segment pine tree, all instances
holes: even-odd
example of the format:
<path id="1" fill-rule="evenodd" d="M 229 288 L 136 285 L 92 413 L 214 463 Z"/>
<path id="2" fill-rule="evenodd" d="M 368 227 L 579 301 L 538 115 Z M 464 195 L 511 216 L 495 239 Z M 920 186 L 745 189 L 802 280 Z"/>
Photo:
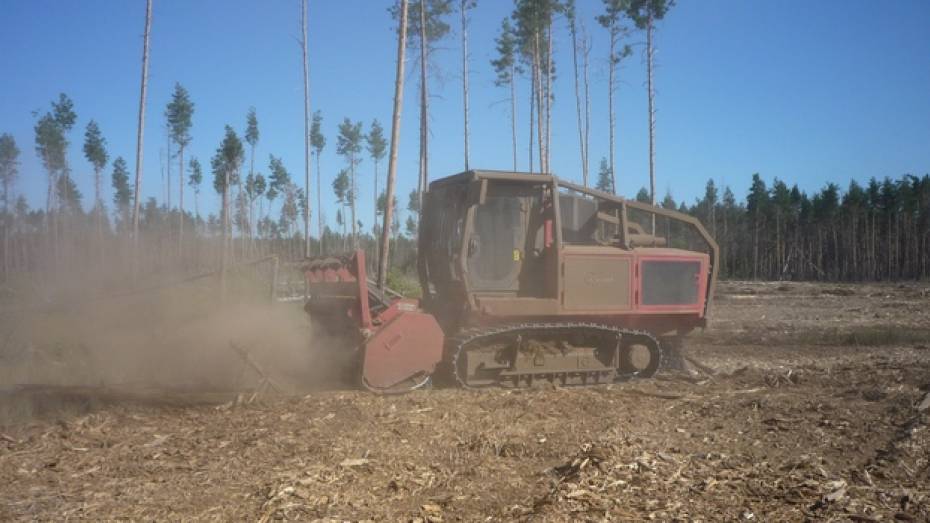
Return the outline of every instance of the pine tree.
<path id="1" fill-rule="evenodd" d="M 58 197 L 61 204 L 62 211 L 67 215 L 72 216 L 79 216 L 82 212 L 82 200 L 83 196 L 79 190 L 71 177 L 66 175 L 58 178 L 57 183 L 57 187 Z"/>
<path id="2" fill-rule="evenodd" d="M 3 261 L 4 275 L 8 277 L 11 267 L 11 222 L 13 217 L 10 212 L 10 200 L 13 187 L 18 176 L 19 156 L 20 152 L 12 135 L 5 133 L 0 136 L 0 186 L 2 186 L 3 210 L 3 245 L 4 257 Z"/>
<path id="3" fill-rule="evenodd" d="M 39 119 L 35 127 L 36 139 L 36 151 L 42 162 L 48 175 L 48 191 L 47 212 L 51 212 L 55 205 L 56 188 L 58 184 L 58 177 L 67 176 L 68 171 L 67 154 L 69 143 L 66 136 L 74 124 L 77 117 L 73 110 L 73 102 L 66 95 L 61 93 L 57 102 L 52 102 L 52 109 Z"/>
<path id="4" fill-rule="evenodd" d="M 20 153 L 14 138 L 11 134 L 5 133 L 0 136 L 0 185 L 2 185 L 2 193 L 4 213 L 8 215 L 10 211 L 10 198 L 12 194 L 12 190 L 18 176 L 19 157 Z"/>
<path id="5" fill-rule="evenodd" d="M 769 200 L 767 186 L 758 173 L 754 173 L 752 177 L 752 182 L 747 200 L 747 210 L 749 211 L 753 229 L 752 240 L 752 278 L 757 279 L 759 275 L 760 236 Z"/>
<path id="6" fill-rule="evenodd" d="M 613 174 L 612 191 L 616 194 L 617 187 L 616 178 L 615 143 L 616 117 L 614 99 L 616 80 L 616 71 L 621 61 L 631 55 L 632 51 L 630 45 L 623 45 L 618 51 L 617 47 L 621 39 L 627 35 L 628 31 L 621 23 L 621 17 L 624 15 L 628 0 L 603 0 L 605 8 L 605 13 L 597 18 L 600 25 L 607 29 L 609 34 L 608 77 L 608 106 L 609 128 L 609 147 L 610 169 Z"/>
<path id="7" fill-rule="evenodd" d="M 378 215 L 377 200 L 379 197 L 379 163 L 385 156 L 387 145 L 383 135 L 383 129 L 377 119 L 372 122 L 369 133 L 365 137 L 368 152 L 374 164 L 374 193 L 375 197 L 374 206 L 374 214 L 373 227 L 376 227 L 378 220 Z"/>
<path id="8" fill-rule="evenodd" d="M 332 186 L 334 193 L 341 208 L 337 214 L 337 223 L 343 227 L 343 248 L 345 248 L 345 242 L 347 235 L 345 217 L 345 209 L 348 204 L 351 197 L 350 180 L 349 169 L 341 169 L 332 182 Z"/>
<path id="9" fill-rule="evenodd" d="M 576 116 L 578 131 L 583 185 L 587 188 L 589 181 L 588 147 L 587 138 L 589 134 L 589 124 L 586 113 L 582 108 L 588 106 L 587 91 L 582 91 L 579 78 L 579 50 L 583 56 L 587 55 L 587 43 L 585 39 L 579 37 L 575 0 L 566 0 L 562 7 L 569 26 L 569 30 L 572 41 L 572 50 L 574 81 L 574 88 L 576 103 Z"/>
<path id="10" fill-rule="evenodd" d="M 609 193 L 613 193 L 613 177 L 610 166 L 606 158 L 602 157 L 599 168 L 597 181 L 595 187 L 597 190 Z"/>
<path id="11" fill-rule="evenodd" d="M 402 113 L 405 57 L 407 38 L 408 0 L 400 0 L 398 32 L 398 40 L 396 60 L 395 89 L 393 102 L 390 149 L 388 164 L 388 176 L 386 186 L 386 198 L 392 202 L 396 200 L 394 196 L 396 182 L 400 127 Z M 387 229 L 389 223 L 393 223 L 392 219 L 397 218 L 394 213 L 396 205 L 389 205 L 385 210 L 379 253 L 378 277 L 377 284 L 382 293 L 385 289 L 390 257 L 390 241 Z"/>
<path id="12" fill-rule="evenodd" d="M 665 195 L 662 201 L 661 206 L 662 208 L 670 210 L 677 210 L 677 205 L 672 195 L 670 190 L 668 190 Z"/>
<path id="13" fill-rule="evenodd" d="M 510 93 L 509 99 L 510 105 L 513 170 L 517 172 L 517 129 L 516 125 L 517 105 L 515 83 L 516 75 L 523 72 L 517 61 L 517 39 L 509 19 L 505 18 L 502 22 L 499 34 L 496 39 L 497 58 L 493 59 L 491 63 L 496 73 L 495 85 L 499 87 L 508 86 Z"/>
<path id="14" fill-rule="evenodd" d="M 353 249 L 358 249 L 358 223 L 356 209 L 356 202 L 358 193 L 357 174 L 356 169 L 360 160 L 358 156 L 362 148 L 362 122 L 353 123 L 349 118 L 345 118 L 339 126 L 339 134 L 337 138 L 337 153 L 343 156 L 348 163 L 349 181 L 349 199 L 352 223 Z"/>
<path id="15" fill-rule="evenodd" d="M 198 220 L 200 219 L 199 208 L 199 200 L 200 187 L 203 180 L 202 168 L 198 159 L 195 157 L 190 160 L 188 168 L 190 172 L 188 176 L 188 184 L 194 192 L 195 202 L 195 215 Z"/>
<path id="16" fill-rule="evenodd" d="M 319 110 L 314 113 L 312 121 L 310 138 L 312 147 L 316 158 L 317 176 L 317 202 L 318 214 L 317 218 L 318 224 L 318 231 L 320 243 L 320 254 L 324 254 L 324 239 L 325 218 L 322 203 L 322 173 L 320 165 L 321 154 L 326 144 L 326 139 L 321 130 L 323 117 Z"/>
<path id="17" fill-rule="evenodd" d="M 252 240 L 253 215 L 254 201 L 259 200 L 266 190 L 266 181 L 263 175 L 259 173 L 250 173 L 246 178 L 244 190 L 247 197 L 248 215 L 248 223 L 250 240 Z M 259 216 L 262 214 L 259 211 Z"/>
<path id="18" fill-rule="evenodd" d="M 249 146 L 250 151 L 249 168 L 249 173 L 246 178 L 246 183 L 254 183 L 255 178 L 254 173 L 254 159 L 255 149 L 260 137 L 256 112 L 255 107 L 250 107 L 247 116 L 246 130 L 244 134 L 245 139 Z M 248 223 L 247 227 L 250 244 L 252 239 L 252 225 L 253 221 L 252 210 L 252 202 L 254 198 L 248 197 L 248 208 L 247 219 Z M 243 190 L 240 184 L 240 192 Z"/>
<path id="19" fill-rule="evenodd" d="M 416 0 L 409 3 L 410 16 L 407 17 L 407 32 L 416 36 L 407 40 L 407 45 L 418 52 L 418 59 L 420 66 L 420 145 L 418 191 L 421 193 L 427 189 L 429 178 L 428 172 L 429 158 L 429 104 L 429 89 L 427 72 L 431 67 L 434 71 L 439 70 L 429 62 L 435 45 L 449 33 L 450 27 L 445 18 L 453 12 L 452 0 Z M 396 5 L 389 8 L 395 20 L 400 18 L 400 7 Z"/>
<path id="20" fill-rule="evenodd" d="M 466 171 L 469 170 L 469 95 L 468 82 L 469 78 L 468 65 L 468 11 L 476 7 L 477 0 L 460 0 L 460 33 L 462 45 L 462 65 L 464 132 L 464 166 Z"/>
<path id="21" fill-rule="evenodd" d="M 184 151 L 191 141 L 190 130 L 192 126 L 192 117 L 194 110 L 194 104 L 190 99 L 189 93 L 180 83 L 176 83 L 171 102 L 166 106 L 165 115 L 168 125 L 170 138 L 178 147 L 179 199 L 178 248 L 180 254 L 182 250 L 184 231 Z"/>
<path id="22" fill-rule="evenodd" d="M 133 259 L 133 274 L 136 275 L 138 271 L 139 222 L 140 202 L 140 194 L 142 182 L 143 172 L 144 130 L 146 95 L 147 95 L 149 44 L 150 38 L 152 14 L 152 0 L 147 0 L 143 44 L 142 71 L 141 87 L 137 128 L 137 140 L 133 208 L 133 238 L 135 255 Z"/>
<path id="23" fill-rule="evenodd" d="M 102 218 L 105 211 L 101 191 L 101 172 L 105 167 L 108 161 L 108 154 L 106 148 L 106 141 L 103 137 L 98 125 L 93 119 L 88 124 L 85 131 L 85 139 L 83 150 L 86 159 L 92 164 L 94 171 L 94 177 L 95 197 L 93 210 L 96 232 L 97 230 L 98 241 L 102 240 Z"/>
<path id="24" fill-rule="evenodd" d="M 291 178 L 281 159 L 269 154 L 269 174 L 266 192 L 266 197 L 269 201 L 269 208 L 267 214 L 269 217 L 271 214 L 271 205 L 273 201 L 279 194 L 283 194 L 287 188 L 291 183 Z"/>
<path id="25" fill-rule="evenodd" d="M 311 254 L 310 235 L 311 208 L 309 200 L 310 195 L 311 169 L 310 157 L 311 153 L 311 120 L 310 97 L 310 66 L 308 54 L 308 0 L 301 0 L 301 36 L 300 41 L 301 45 L 303 69 L 302 73 L 304 110 L 304 157 L 305 181 L 302 207 L 304 218 L 304 256 L 309 258 Z"/>
<path id="26" fill-rule="evenodd" d="M 549 159 L 551 147 L 551 104 L 553 99 L 552 88 L 554 69 L 552 27 L 554 15 L 562 8 L 557 0 L 516 0 L 512 17 L 514 21 L 518 45 L 521 56 L 531 70 L 531 121 L 535 106 L 535 121 L 538 138 L 538 155 L 541 172 L 550 172 Z"/>
<path id="27" fill-rule="evenodd" d="M 241 141 L 231 126 L 226 125 L 224 138 L 211 161 L 212 172 L 214 176 L 213 185 L 217 193 L 221 195 L 221 200 L 223 235 L 223 254 L 222 258 L 223 272 L 228 264 L 231 220 L 230 213 L 230 199 L 229 191 L 231 184 L 238 184 L 239 170 L 244 159 L 244 149 Z"/>
<path id="28" fill-rule="evenodd" d="M 128 166 L 125 160 L 121 157 L 117 157 L 112 164 L 112 169 L 111 182 L 113 190 L 113 201 L 117 220 L 124 232 L 129 232 L 130 228 L 130 211 L 132 203 L 133 194 L 133 190 L 130 184 Z"/>
<path id="29" fill-rule="evenodd" d="M 627 2 L 626 14 L 635 24 L 638 29 L 646 31 L 647 41 L 647 82 L 649 129 L 649 156 L 650 194 L 653 206 L 655 203 L 655 117 L 654 100 L 655 94 L 653 82 L 654 56 L 653 34 L 655 22 L 664 18 L 667 12 L 674 4 L 674 0 L 625 0 Z"/>

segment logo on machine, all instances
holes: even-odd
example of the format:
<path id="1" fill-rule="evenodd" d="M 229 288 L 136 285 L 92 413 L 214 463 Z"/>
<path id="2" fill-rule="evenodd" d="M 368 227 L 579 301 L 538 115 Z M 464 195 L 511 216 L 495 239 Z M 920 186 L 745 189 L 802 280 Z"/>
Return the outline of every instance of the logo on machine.
<path id="1" fill-rule="evenodd" d="M 597 285 L 602 285 L 614 283 L 615 279 L 613 274 L 605 273 L 590 272 L 585 275 L 584 280 L 586 284 L 594 286 Z"/>

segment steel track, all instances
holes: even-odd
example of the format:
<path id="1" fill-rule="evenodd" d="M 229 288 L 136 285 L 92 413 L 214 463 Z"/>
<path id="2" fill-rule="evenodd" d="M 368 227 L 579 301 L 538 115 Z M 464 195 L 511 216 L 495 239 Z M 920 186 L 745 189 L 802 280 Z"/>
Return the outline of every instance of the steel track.
<path id="1" fill-rule="evenodd" d="M 451 357 L 448 368 L 458 385 L 466 389 L 478 389 L 502 385 L 501 381 L 489 386 L 474 387 L 464 382 L 459 371 L 459 357 L 467 350 L 466 346 L 484 338 L 492 338 L 502 334 L 510 334 L 548 332 L 563 330 L 568 334 L 575 332 L 579 329 L 584 329 L 617 336 L 618 341 L 626 337 L 642 337 L 651 341 L 658 352 L 659 367 L 664 359 L 659 341 L 649 331 L 626 329 L 602 324 L 583 322 L 530 322 L 526 323 L 508 324 L 491 327 L 467 329 L 450 338 L 448 342 L 451 349 Z M 640 377 L 652 377 L 654 371 L 647 376 L 637 372 L 625 374 L 618 374 L 613 382 Z M 593 375 L 604 371 L 578 371 L 587 372 Z M 548 374 L 564 374 L 563 372 L 545 373 Z M 576 386 L 591 386 L 589 385 L 572 385 Z M 550 377 L 548 381 L 553 381 Z"/>

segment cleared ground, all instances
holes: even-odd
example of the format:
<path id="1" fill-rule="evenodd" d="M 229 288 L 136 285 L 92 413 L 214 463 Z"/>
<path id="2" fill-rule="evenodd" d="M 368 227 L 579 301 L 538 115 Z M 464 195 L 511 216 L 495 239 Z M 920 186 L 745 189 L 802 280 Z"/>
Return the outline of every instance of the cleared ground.
<path id="1" fill-rule="evenodd" d="M 203 396 L 154 397 L 144 393 L 48 393 L 66 411 L 0 428 L 0 519 L 129 518 L 136 519 L 469 520 L 765 520 L 774 521 L 812 519 L 867 521 L 930 519 L 930 395 L 930 285 L 841 285 L 726 283 L 720 286 L 711 329 L 690 339 L 688 354 L 707 368 L 701 374 L 664 374 L 658 379 L 599 388 L 477 392 L 435 389 L 396 397 L 379 397 L 353 390 L 329 390 L 290 398 L 259 397 L 255 402 L 199 403 Z M 19 390 L 38 405 L 43 392 Z"/>

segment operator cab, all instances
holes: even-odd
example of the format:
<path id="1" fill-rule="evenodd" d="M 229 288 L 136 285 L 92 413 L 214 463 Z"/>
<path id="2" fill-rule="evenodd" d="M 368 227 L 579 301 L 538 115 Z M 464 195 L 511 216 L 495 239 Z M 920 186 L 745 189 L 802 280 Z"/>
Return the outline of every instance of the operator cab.
<path id="1" fill-rule="evenodd" d="M 500 294 L 541 295 L 544 285 L 543 272 L 548 251 L 553 251 L 555 239 L 553 235 L 554 217 L 551 182 L 535 175 L 517 175 L 520 179 L 467 180 L 458 175 L 434 183 L 425 197 L 422 236 L 429 239 L 423 246 L 431 284 L 441 289 L 465 286 L 472 292 Z"/>
<path id="2" fill-rule="evenodd" d="M 686 305 L 703 313 L 712 276 L 710 255 L 716 259 L 715 244 L 692 217 L 577 186 L 548 175 L 486 171 L 470 171 L 432 182 L 424 196 L 419 244 L 421 255 L 418 269 L 425 297 L 439 303 L 468 303 L 471 309 L 494 315 L 547 315 L 604 313 L 613 314 L 651 306 Z M 650 281 L 645 295 L 641 286 L 644 277 Z"/>

